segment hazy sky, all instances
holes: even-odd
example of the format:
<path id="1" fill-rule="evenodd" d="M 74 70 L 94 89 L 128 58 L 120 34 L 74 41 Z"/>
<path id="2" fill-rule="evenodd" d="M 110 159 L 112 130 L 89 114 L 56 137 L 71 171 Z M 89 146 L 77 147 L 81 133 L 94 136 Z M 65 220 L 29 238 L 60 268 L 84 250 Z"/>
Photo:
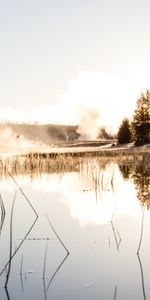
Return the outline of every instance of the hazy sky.
<path id="1" fill-rule="evenodd" d="M 126 113 L 126 108 L 133 107 L 132 101 L 135 101 L 135 95 L 144 87 L 150 88 L 150 2 L 145 0 L 48 0 L 0 0 L 0 105 L 1 109 L 0 118 L 22 118 L 26 116 L 39 120 L 62 122 L 71 120 L 75 122 L 83 115 L 77 116 L 83 109 L 97 109 L 101 112 L 108 109 L 114 113 L 117 107 L 118 112 Z"/>

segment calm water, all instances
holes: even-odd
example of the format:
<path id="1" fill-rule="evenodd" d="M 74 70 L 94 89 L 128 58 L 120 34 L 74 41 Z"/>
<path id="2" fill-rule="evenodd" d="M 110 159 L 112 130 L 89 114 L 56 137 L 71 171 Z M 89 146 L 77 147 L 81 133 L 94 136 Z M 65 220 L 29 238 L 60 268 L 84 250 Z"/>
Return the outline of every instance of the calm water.
<path id="1" fill-rule="evenodd" d="M 14 177 L 15 181 L 9 176 L 2 178 L 0 182 L 0 191 L 1 197 L 0 208 L 0 228 L 1 232 L 0 239 L 0 299 L 22 300 L 33 299 L 39 300 L 46 299 L 76 300 L 77 299 L 96 300 L 100 299 L 105 300 L 135 300 L 150 299 L 150 244 L 149 240 L 150 224 L 150 213 L 149 209 L 150 197 L 150 176 L 149 169 L 145 169 L 143 165 L 136 166 L 112 163 L 101 165 L 96 162 L 84 164 L 79 172 L 67 172 L 63 174 L 43 174 L 39 176 L 18 175 Z M 7 288 L 4 288 L 8 276 Z"/>

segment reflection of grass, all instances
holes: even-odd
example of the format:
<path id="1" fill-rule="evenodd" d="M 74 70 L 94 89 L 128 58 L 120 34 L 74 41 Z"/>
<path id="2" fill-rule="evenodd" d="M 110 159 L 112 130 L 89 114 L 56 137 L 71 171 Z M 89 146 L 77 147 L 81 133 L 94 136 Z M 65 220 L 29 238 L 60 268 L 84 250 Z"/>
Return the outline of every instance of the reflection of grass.
<path id="1" fill-rule="evenodd" d="M 53 274 L 49 281 L 48 285 L 47 286 L 46 290 L 47 292 L 54 278 L 64 263 L 68 257 L 69 255 L 69 253 L 67 253 L 64 258 L 59 265 L 56 270 Z"/>
<path id="2" fill-rule="evenodd" d="M 137 253 L 137 255 L 139 263 L 141 275 L 142 285 L 142 289 L 144 300 L 146 300 L 145 284 L 144 279 L 144 274 L 142 264 L 139 253 Z"/>
<path id="3" fill-rule="evenodd" d="M 8 280 L 7 277 L 9 278 L 9 269 L 11 265 L 11 262 L 13 258 L 19 250 L 22 245 L 31 231 L 35 224 L 38 218 L 38 215 L 31 203 L 25 194 L 16 181 L 14 177 L 6 167 L 6 170 L 7 174 L 11 177 L 15 184 L 17 188 L 21 193 L 28 203 L 36 216 L 35 220 L 29 230 L 25 236 L 22 240 L 20 244 L 16 247 L 15 251 L 12 254 L 12 220 L 13 214 L 14 202 L 13 203 L 11 214 L 10 225 L 10 255 L 9 259 L 3 268 L 0 272 L 0 277 L 3 273 L 5 269 L 6 271 L 7 265 L 8 267 L 8 271 L 6 276 L 6 280 L 5 287 L 7 287 Z M 15 197 L 16 197 L 15 195 L 14 200 L 15 202 Z"/>
<path id="4" fill-rule="evenodd" d="M 46 291 L 48 290 L 54 278 L 60 269 L 62 265 L 63 265 L 70 253 L 69 252 L 67 248 L 58 234 L 55 229 L 50 220 L 48 216 L 47 217 L 48 221 L 50 226 L 55 234 L 57 238 L 65 250 L 66 251 L 66 255 L 56 270 L 50 279 L 46 289 Z M 43 276 L 45 272 L 43 269 Z M 45 259 L 46 261 L 46 253 L 45 255 Z M 44 261 L 44 266 L 45 264 L 45 263 Z M 45 267 L 44 268 L 45 270 Z"/>
<path id="5" fill-rule="evenodd" d="M 115 286 L 114 294 L 113 299 L 114 300 L 116 300 L 117 294 L 117 286 Z"/>
<path id="6" fill-rule="evenodd" d="M 119 162 L 120 166 L 131 166 L 131 173 L 133 173 L 133 169 L 137 170 L 137 166 L 142 162 L 146 168 L 150 168 L 149 167 L 150 160 L 148 155 L 132 156 L 118 156 L 113 157 L 105 156 L 104 157 L 98 156 L 91 156 L 86 155 L 81 157 L 75 156 L 69 154 L 68 156 L 62 154 L 52 157 L 48 155 L 45 156 L 41 155 L 31 155 L 14 157 L 9 159 L 5 159 L 0 166 L 0 176 L 6 176 L 9 174 L 13 180 L 20 191 L 26 199 L 36 215 L 36 219 L 31 228 L 23 240 L 24 241 L 33 227 L 37 219 L 37 214 L 35 210 L 30 203 L 14 179 L 14 176 L 20 174 L 38 175 L 42 173 L 52 173 L 77 172 L 81 173 L 83 175 L 88 173 L 89 180 L 88 185 L 90 181 L 92 187 L 95 191 L 96 198 L 97 200 L 98 192 L 104 191 L 114 191 L 115 187 L 114 173 L 113 169 L 110 177 L 105 180 L 104 171 L 108 162 L 112 161 Z M 50 279 L 47 285 L 45 283 L 46 263 L 47 249 L 47 245 L 46 247 L 44 256 L 43 273 L 43 281 L 45 300 L 46 298 L 46 294 L 54 278 L 67 258 L 69 254 L 69 252 L 56 232 L 49 219 L 48 220 L 50 225 L 57 237 L 60 242 L 66 251 L 66 255 Z M 121 238 L 113 223 L 115 209 L 114 207 L 111 223 L 116 243 L 118 250 L 121 240 Z M 5 209 L 3 204 L 2 197 L 1 200 L 0 205 L 2 213 L 1 215 L 5 216 Z M 143 226 L 142 224 L 141 231 L 141 236 L 140 240 L 137 254 L 139 259 L 139 254 L 142 238 Z M 130 168 L 121 168 L 122 172 L 124 172 L 127 179 L 128 172 L 130 172 Z M 11 253 L 9 263 L 19 249 L 22 243 L 21 243 L 14 253 Z M 117 296 L 117 287 L 115 287 L 114 296 L 113 300 L 115 300 Z M 21 260 L 20 274 L 22 274 L 22 262 Z M 143 294 L 145 293 L 144 287 L 143 283 Z M 5 285 L 7 288 L 8 279 Z M 6 265 L 9 269 L 8 263 Z M 2 220 L 0 224 L 3 224 Z M 141 281 L 143 282 L 143 276 Z M 3 269 L 1 273 L 2 275 Z M 144 222 L 144 215 L 143 220 Z"/>
<path id="7" fill-rule="evenodd" d="M 142 210 L 143 210 L 142 214 L 142 218 L 141 229 L 140 238 L 138 247 L 137 252 L 137 256 L 139 254 L 141 246 L 143 235 L 144 222 L 145 210 L 145 206 L 143 206 Z"/>
<path id="8" fill-rule="evenodd" d="M 7 288 L 9 277 L 10 275 L 11 265 L 12 249 L 12 234 L 13 218 L 13 214 L 15 201 L 16 197 L 16 192 L 13 200 L 13 202 L 11 211 L 10 222 L 10 240 L 9 255 L 9 260 L 7 273 L 6 275 L 5 288 Z"/>
<path id="9" fill-rule="evenodd" d="M 38 215 L 36 211 L 31 203 L 28 198 L 25 194 L 22 189 L 18 184 L 15 179 L 13 175 L 12 177 L 12 174 L 7 170 L 8 173 L 10 177 L 11 177 L 18 189 L 24 197 L 30 206 L 31 208 L 34 212 L 36 216 L 37 218 L 38 216 Z"/>
<path id="10" fill-rule="evenodd" d="M 3 226 L 5 218 L 5 213 L 6 215 L 5 208 L 1 194 L 0 195 L 0 208 L 1 212 L 0 225 L 0 235 L 3 227 Z"/>
<path id="11" fill-rule="evenodd" d="M 96 160 L 97 163 L 100 163 L 101 166 L 111 161 L 117 162 L 121 165 L 122 164 L 130 165 L 131 164 L 137 165 L 140 162 L 145 165 L 150 167 L 150 153 L 130 152 L 106 151 L 92 152 L 83 152 L 61 153 L 33 153 L 25 155 L 21 155 L 9 157 L 4 158 L 0 160 L 1 164 L 0 165 L 0 177 L 7 176 L 8 171 L 13 175 L 23 174 L 35 176 L 39 174 L 46 173 L 54 173 L 75 172 L 81 172 L 82 166 Z"/>
<path id="12" fill-rule="evenodd" d="M 62 240 L 57 233 L 52 224 L 48 216 L 47 217 L 48 221 L 50 226 L 55 234 L 57 238 L 63 247 L 66 251 L 69 256 L 69 252 L 67 248 L 64 244 Z"/>
<path id="13" fill-rule="evenodd" d="M 142 287 L 143 294 L 144 300 L 146 300 L 145 284 L 144 279 L 144 274 L 142 264 L 140 257 L 140 250 L 142 242 L 143 235 L 144 223 L 145 210 L 145 206 L 143 206 L 142 217 L 141 230 L 139 243 L 137 251 L 137 255 L 139 263 L 141 273 Z"/>

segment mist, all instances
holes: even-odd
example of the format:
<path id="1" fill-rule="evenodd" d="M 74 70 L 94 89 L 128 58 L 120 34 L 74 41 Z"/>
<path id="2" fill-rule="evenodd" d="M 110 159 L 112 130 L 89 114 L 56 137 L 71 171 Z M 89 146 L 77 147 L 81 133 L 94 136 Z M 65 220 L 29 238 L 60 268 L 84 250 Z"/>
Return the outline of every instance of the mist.
<path id="1" fill-rule="evenodd" d="M 25 136 L 17 134 L 10 126 L 5 125 L 0 128 L 0 148 L 3 149 L 16 149 L 18 150 L 22 148 L 28 148 L 34 146 L 35 146 L 35 142 L 27 139 Z"/>
<path id="2" fill-rule="evenodd" d="M 45 147 L 50 146 L 52 147 L 59 146 L 65 143 L 70 142 L 70 143 L 76 140 L 80 137 L 80 134 L 76 131 L 78 131 L 78 126 L 54 125 L 49 125 L 51 124 L 46 125 L 21 123 L 22 124 L 16 123 L 6 123 L 4 124 L 0 124 L 0 149 L 14 149 L 21 151 L 21 149 L 30 148 Z"/>
<path id="3" fill-rule="evenodd" d="M 106 128 L 107 133 L 115 134 L 124 116 L 131 119 L 134 111 L 137 98 L 140 92 L 139 87 L 139 82 L 128 81 L 124 81 L 114 77 L 112 75 L 100 72 L 88 72 L 80 71 L 75 78 L 70 81 L 67 89 L 64 95 L 59 96 L 59 100 L 57 105 L 51 105 L 51 101 L 49 101 L 49 105 L 45 105 L 43 99 L 41 99 L 41 106 L 34 108 L 32 104 L 24 103 L 25 107 L 24 112 L 19 110 L 15 105 L 1 109 L 0 114 L 0 120 L 4 122 L 12 122 L 33 124 L 35 123 L 40 124 L 74 125 L 78 126 L 78 134 L 84 139 L 95 139 L 97 136 L 101 128 Z M 45 138 L 47 138 L 47 133 L 45 133 Z"/>

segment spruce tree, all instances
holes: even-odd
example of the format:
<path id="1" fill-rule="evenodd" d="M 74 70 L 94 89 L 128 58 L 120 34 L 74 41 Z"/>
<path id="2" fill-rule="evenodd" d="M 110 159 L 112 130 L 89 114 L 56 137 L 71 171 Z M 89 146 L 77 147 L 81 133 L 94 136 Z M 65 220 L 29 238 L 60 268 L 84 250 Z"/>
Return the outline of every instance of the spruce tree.
<path id="1" fill-rule="evenodd" d="M 137 100 L 136 107 L 133 118 L 132 126 L 133 130 L 133 139 L 135 140 L 135 144 L 138 145 L 143 145 L 149 143 L 150 143 L 150 90 L 147 89 L 145 92 L 141 92 L 140 96 Z"/>
<path id="2" fill-rule="evenodd" d="M 131 140 L 131 134 L 130 123 L 128 118 L 125 118 L 123 119 L 118 131 L 118 144 L 129 143 Z"/>

